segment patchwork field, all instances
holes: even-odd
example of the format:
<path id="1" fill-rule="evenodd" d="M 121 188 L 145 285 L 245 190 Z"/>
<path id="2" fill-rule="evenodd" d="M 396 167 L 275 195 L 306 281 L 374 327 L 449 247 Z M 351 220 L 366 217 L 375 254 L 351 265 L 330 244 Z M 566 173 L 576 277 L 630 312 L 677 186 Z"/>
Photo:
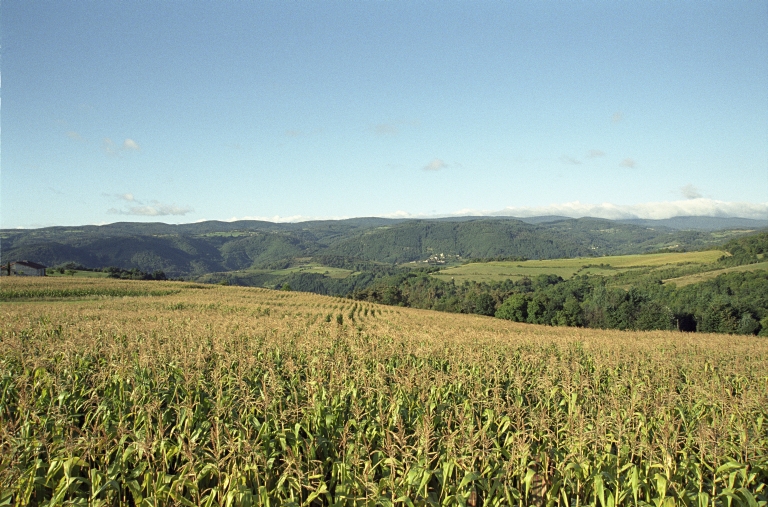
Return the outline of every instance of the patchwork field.
<path id="1" fill-rule="evenodd" d="M 711 264 L 726 253 L 718 250 L 696 252 L 669 253 L 598 257 L 575 258 L 548 260 L 508 261 L 476 263 L 467 264 L 442 270 L 432 275 L 444 280 L 453 279 L 457 282 L 469 281 L 480 282 L 488 282 L 519 279 L 525 277 L 533 277 L 543 274 L 554 274 L 566 279 L 578 274 L 595 274 L 608 276 L 638 268 L 662 268 L 687 264 Z"/>
<path id="2" fill-rule="evenodd" d="M 231 281 L 234 285 L 243 285 L 257 287 L 272 287 L 286 276 L 294 274 L 313 274 L 322 275 L 326 278 L 340 280 L 357 273 L 347 269 L 325 266 L 315 263 L 304 263 L 282 269 L 264 269 L 254 268 L 207 274 L 196 279 L 202 283 L 217 283 L 223 280 Z"/>
<path id="3" fill-rule="evenodd" d="M 316 264 L 306 264 L 279 270 L 269 271 L 273 275 L 287 275 L 293 273 L 309 273 L 322 274 L 330 278 L 342 279 L 354 273 L 352 272 L 354 271 L 346 269 L 324 266 Z"/>
<path id="4" fill-rule="evenodd" d="M 732 272 L 741 272 L 763 270 L 768 270 L 768 262 L 758 262 L 760 263 L 749 264 L 713 270 L 681 277 L 668 279 L 663 282 L 668 283 L 674 283 L 679 287 L 712 279 L 722 274 Z"/>
<path id="5" fill-rule="evenodd" d="M 754 337 L 658 332 L 623 332 L 535 326 L 489 318 L 391 307 L 303 293 L 167 282 L 61 278 L 0 278 L 0 505 L 544 505 L 765 506 L 768 500 L 768 341 Z"/>

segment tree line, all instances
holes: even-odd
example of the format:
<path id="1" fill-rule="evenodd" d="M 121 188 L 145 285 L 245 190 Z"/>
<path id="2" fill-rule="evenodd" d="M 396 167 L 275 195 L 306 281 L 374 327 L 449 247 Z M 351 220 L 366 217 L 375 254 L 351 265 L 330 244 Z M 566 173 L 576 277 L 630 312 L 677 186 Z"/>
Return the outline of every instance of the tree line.
<path id="1" fill-rule="evenodd" d="M 90 268 L 77 263 L 71 262 L 47 269 L 48 274 L 58 273 L 73 276 L 78 271 L 101 272 L 106 273 L 109 278 L 137 280 L 167 280 L 169 279 L 163 270 L 156 270 L 152 272 L 145 272 L 137 268 L 127 269 L 114 266 L 110 266 L 101 268 Z"/>
<path id="2" fill-rule="evenodd" d="M 460 284 L 442 281 L 430 275 L 435 269 L 416 270 L 379 278 L 369 285 L 352 291 L 348 294 L 350 298 L 386 304 L 461 313 L 471 313 L 536 324 L 627 330 L 671 330 L 761 335 L 768 336 L 768 271 L 762 270 L 724 273 L 710 280 L 680 287 L 662 283 L 662 278 L 670 278 L 702 271 L 702 267 L 682 265 L 658 270 L 646 269 L 634 270 L 611 277 L 583 275 L 566 280 L 554 274 L 493 283 L 467 282 Z M 729 253 L 708 269 L 752 264 L 764 261 L 768 248 L 768 233 L 734 239 L 721 247 Z"/>
<path id="3" fill-rule="evenodd" d="M 768 271 L 725 273 L 711 280 L 678 288 L 673 285 L 654 281 L 626 288 L 611 287 L 607 278 L 595 275 L 584 275 L 565 280 L 555 274 L 494 283 L 468 282 L 457 284 L 440 280 L 425 272 L 403 274 L 383 279 L 368 287 L 353 291 L 349 296 L 354 299 L 386 304 L 461 313 L 470 313 L 535 324 L 628 330 L 670 330 L 768 335 Z"/>

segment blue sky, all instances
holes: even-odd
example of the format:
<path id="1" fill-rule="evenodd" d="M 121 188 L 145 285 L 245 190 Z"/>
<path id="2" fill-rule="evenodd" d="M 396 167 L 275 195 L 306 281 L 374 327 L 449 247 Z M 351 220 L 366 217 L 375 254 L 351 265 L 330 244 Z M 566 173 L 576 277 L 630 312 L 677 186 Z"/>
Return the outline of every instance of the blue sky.
<path id="1" fill-rule="evenodd" d="M 0 6 L 2 61 L 0 224 L 3 228 L 141 221 L 184 222 L 254 218 L 281 220 L 367 216 L 423 216 L 484 213 L 523 216 L 550 214 L 659 218 L 690 214 L 768 218 L 768 2 L 377 2 L 266 2 L 34 1 L 4 0 Z"/>

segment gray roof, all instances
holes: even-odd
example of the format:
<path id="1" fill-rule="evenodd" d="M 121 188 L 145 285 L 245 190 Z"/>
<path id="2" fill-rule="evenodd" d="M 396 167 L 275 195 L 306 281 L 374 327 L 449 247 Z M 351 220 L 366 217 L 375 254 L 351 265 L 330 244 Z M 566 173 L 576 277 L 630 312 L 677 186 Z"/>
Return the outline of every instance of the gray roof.
<path id="1" fill-rule="evenodd" d="M 20 265 L 28 267 L 34 269 L 44 269 L 47 267 L 46 266 L 31 261 L 27 261 L 26 260 L 22 261 L 17 261 L 10 264 L 15 265 Z"/>

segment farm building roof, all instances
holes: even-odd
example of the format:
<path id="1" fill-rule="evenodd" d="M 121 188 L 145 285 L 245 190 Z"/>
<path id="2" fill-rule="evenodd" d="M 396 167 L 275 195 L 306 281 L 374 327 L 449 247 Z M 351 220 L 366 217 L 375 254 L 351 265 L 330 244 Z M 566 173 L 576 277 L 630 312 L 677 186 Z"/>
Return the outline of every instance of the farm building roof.
<path id="1" fill-rule="evenodd" d="M 25 261 L 17 261 L 10 264 L 21 265 L 26 266 L 33 269 L 45 269 L 46 267 L 44 265 L 30 261 L 29 261 L 23 260 Z"/>

